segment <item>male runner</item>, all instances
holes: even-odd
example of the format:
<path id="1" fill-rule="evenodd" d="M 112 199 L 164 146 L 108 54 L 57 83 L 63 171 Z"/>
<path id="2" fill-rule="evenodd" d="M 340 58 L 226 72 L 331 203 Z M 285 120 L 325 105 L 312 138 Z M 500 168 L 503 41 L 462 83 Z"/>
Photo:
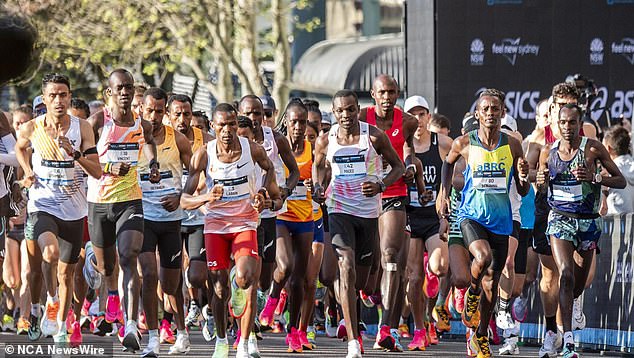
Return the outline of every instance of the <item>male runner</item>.
<path id="1" fill-rule="evenodd" d="M 16 156 L 24 172 L 24 186 L 29 187 L 28 219 L 32 232 L 27 243 L 31 273 L 30 283 L 32 308 L 29 338 L 34 341 L 42 335 L 53 336 L 55 342 L 70 342 L 66 329 L 66 320 L 73 296 L 73 275 L 82 245 L 84 218 L 88 213 L 83 174 L 84 170 L 93 178 L 101 177 L 102 171 L 98 161 L 93 134 L 89 122 L 67 114 L 71 99 L 71 90 L 68 77 L 58 74 L 47 74 L 42 81 L 43 100 L 47 108 L 46 114 L 22 125 L 16 147 Z M 47 302 L 44 317 L 39 328 L 41 281 L 42 273 L 47 291 Z M 76 346 L 82 341 L 70 343 Z"/>
<path id="2" fill-rule="evenodd" d="M 158 331 L 158 311 L 157 284 L 160 277 L 162 291 L 169 300 L 169 305 L 174 311 L 177 328 L 176 342 L 170 347 L 169 354 L 186 353 L 190 350 L 189 335 L 185 329 L 181 273 L 182 258 L 181 223 L 183 212 L 180 207 L 181 183 L 183 167 L 189 165 L 191 158 L 191 146 L 185 135 L 171 127 L 163 124 L 167 98 L 166 94 L 161 88 L 151 87 L 144 92 L 142 105 L 144 118 L 152 124 L 152 135 L 157 147 L 157 158 L 161 166 L 161 181 L 152 184 L 149 180 L 149 162 L 142 154 L 139 161 L 139 169 L 145 225 L 143 244 L 139 256 L 139 261 L 142 272 L 142 295 L 147 327 L 149 332 L 149 341 L 142 357 L 158 357 L 160 346 Z M 160 258 L 160 269 L 157 273 L 157 260 L 156 255 L 157 247 Z"/>
<path id="3" fill-rule="evenodd" d="M 404 273 L 406 268 L 408 243 L 404 229 L 406 225 L 406 206 L 408 202 L 407 183 L 412 182 L 416 169 L 413 163 L 414 154 L 413 145 L 413 138 L 418 126 L 418 122 L 416 118 L 396 107 L 396 101 L 399 96 L 399 88 L 395 79 L 388 75 L 379 75 L 374 81 L 371 93 L 376 105 L 362 109 L 358 119 L 385 131 L 393 147 L 406 166 L 401 178 L 396 181 L 381 194 L 382 201 L 382 210 L 379 220 L 379 232 L 381 255 L 381 265 L 383 269 L 383 275 L 381 281 L 383 312 L 381 327 L 376 339 L 377 345 L 385 349 L 402 351 L 397 330 L 404 299 Z"/>
<path id="4" fill-rule="evenodd" d="M 375 127 L 359 120 L 359 108 L 357 95 L 353 91 L 341 90 L 333 96 L 333 111 L 338 122 L 331 129 L 328 135 L 319 137 L 316 144 L 313 174 L 314 190 L 314 201 L 327 203 L 332 243 L 338 255 L 339 276 L 335 283 L 335 291 L 342 308 L 348 339 L 348 351 L 347 358 L 360 358 L 363 350 L 362 341 L 358 327 L 357 293 L 366 284 L 377 248 L 378 219 L 381 207 L 379 194 L 385 191 L 388 186 L 401 179 L 405 167 L 388 139 L 386 134 Z M 392 167 L 384 178 L 382 158 Z"/>
<path id="5" fill-rule="evenodd" d="M 241 334 L 237 357 L 250 357 L 251 352 L 248 344 L 254 316 L 251 303 L 255 300 L 255 290 L 249 290 L 250 286 L 255 285 L 258 279 L 257 261 L 258 257 L 256 231 L 259 211 L 263 210 L 265 195 L 277 200 L 279 190 L 275 182 L 274 169 L 263 148 L 257 144 L 237 135 L 237 114 L 231 104 L 221 103 L 214 110 L 212 117 L 216 138 L 194 154 L 190 168 L 190 174 L 181 199 L 181 205 L 186 209 L 193 210 L 205 204 L 207 211 L 205 218 L 205 242 L 208 266 L 210 270 L 214 296 L 212 302 L 217 331 L 215 348 L 213 358 L 228 357 L 228 342 L 226 337 L 227 317 L 227 302 L 231 291 L 231 304 L 234 310 L 243 312 L 240 327 Z M 266 173 L 261 189 L 256 190 L 256 180 L 255 167 L 256 163 Z M 193 196 L 202 173 L 206 176 L 207 193 Z M 229 276 L 231 255 L 236 263 Z"/>
<path id="6" fill-rule="evenodd" d="M 598 212 L 602 186 L 621 189 L 625 188 L 626 181 L 606 149 L 599 141 L 578 135 L 581 127 L 582 110 L 576 104 L 566 104 L 560 110 L 556 124 L 561 135 L 561 139 L 553 144 L 545 146 L 541 151 L 539 170 L 537 176 L 537 185 L 543 187 L 548 183 L 548 203 L 551 207 L 546 234 L 550 236 L 551 249 L 559 272 L 559 304 L 563 326 L 563 358 L 577 358 L 572 330 L 573 299 L 579 297 L 583 292 L 591 266 L 593 255 L 602 231 L 602 222 Z M 601 175 L 598 163 L 606 170 L 609 176 Z"/>
<path id="7" fill-rule="evenodd" d="M 103 169 L 103 176 L 96 180 L 88 178 L 88 191 L 89 213 L 88 218 L 89 232 L 97 262 L 98 269 L 105 278 L 108 291 L 105 319 L 109 324 L 119 320 L 121 311 L 117 280 L 114 273 L 117 252 L 119 259 L 119 265 L 123 273 L 124 302 L 126 318 L 124 337 L 122 343 L 126 350 L 135 351 L 140 349 L 137 324 L 138 304 L 140 297 L 139 277 L 137 267 L 137 258 L 143 244 L 144 222 L 141 190 L 138 179 L 137 167 L 141 151 L 150 164 L 149 180 L 154 183 L 160 181 L 159 163 L 156 159 L 156 148 L 152 135 L 152 124 L 136 117 L 131 110 L 131 103 L 134 91 L 134 78 L 126 69 L 116 69 L 110 73 L 106 93 L 109 97 L 108 106 L 90 118 L 95 133 L 100 133 L 97 148 L 99 159 Z"/>
<path id="8" fill-rule="evenodd" d="M 518 193 L 523 196 L 528 192 L 528 163 L 524 161 L 521 144 L 518 140 L 500 131 L 500 121 L 504 113 L 504 93 L 494 89 L 487 89 L 481 93 L 476 106 L 476 115 L 480 123 L 479 129 L 468 133 L 455 140 L 444 164 L 442 173 L 443 197 L 440 209 L 441 214 L 447 216 L 453 166 L 461 156 L 466 160 L 465 181 L 458 217 L 466 246 L 474 258 L 471 267 L 471 284 L 466 294 L 463 321 L 468 328 L 478 328 L 470 338 L 470 345 L 479 358 L 491 356 L 488 333 L 489 320 L 497 294 L 499 278 L 507 256 L 508 238 L 513 229 L 511 206 L 508 194 L 512 177 L 518 185 Z"/>

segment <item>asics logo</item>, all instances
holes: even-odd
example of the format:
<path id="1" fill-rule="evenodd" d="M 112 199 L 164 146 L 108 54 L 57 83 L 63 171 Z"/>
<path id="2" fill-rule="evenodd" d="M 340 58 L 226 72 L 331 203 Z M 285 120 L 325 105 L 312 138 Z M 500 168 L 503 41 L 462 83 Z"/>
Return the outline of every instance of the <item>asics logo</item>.
<path id="1" fill-rule="evenodd" d="M 176 254 L 172 255 L 171 260 L 171 262 L 174 262 L 175 259 L 181 255 L 181 251 L 178 251 Z"/>
<path id="2" fill-rule="evenodd" d="M 169 147 L 165 147 L 161 150 L 163 151 L 166 151 L 171 149 L 171 146 L 167 146 Z"/>
<path id="3" fill-rule="evenodd" d="M 399 201 L 395 202 L 394 205 L 395 209 L 396 207 L 400 207 L 401 206 L 401 202 Z"/>
<path id="4" fill-rule="evenodd" d="M 254 255 L 258 255 L 258 253 L 256 251 L 252 250 L 251 249 L 251 254 Z"/>
<path id="5" fill-rule="evenodd" d="M 372 255 L 372 252 L 369 252 L 369 253 L 362 255 L 359 257 L 359 260 L 362 260 Z"/>
<path id="6" fill-rule="evenodd" d="M 208 261 L 208 264 L 207 262 L 208 267 L 217 267 L 218 265 L 217 261 Z"/>
<path id="7" fill-rule="evenodd" d="M 271 242 L 264 246 L 262 251 L 265 252 L 270 248 L 271 248 L 274 242 L 272 240 Z"/>
<path id="8" fill-rule="evenodd" d="M 398 128 L 396 129 L 392 132 L 392 136 L 394 137 L 398 135 L 399 134 L 399 130 Z"/>

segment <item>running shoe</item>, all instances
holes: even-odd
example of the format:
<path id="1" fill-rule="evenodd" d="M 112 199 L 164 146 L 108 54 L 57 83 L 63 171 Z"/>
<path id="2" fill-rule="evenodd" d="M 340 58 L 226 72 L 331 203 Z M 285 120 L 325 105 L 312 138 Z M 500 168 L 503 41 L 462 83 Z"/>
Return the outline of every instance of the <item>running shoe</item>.
<path id="1" fill-rule="evenodd" d="M 66 329 L 69 334 L 72 334 L 74 330 L 73 324 L 76 322 L 76 318 L 72 308 L 69 308 L 69 310 L 67 316 L 66 325 Z"/>
<path id="2" fill-rule="evenodd" d="M 305 331 L 298 330 L 297 332 L 299 341 L 302 346 L 302 348 L 308 350 L 312 350 L 315 348 L 312 343 L 310 343 L 307 336 L 307 332 Z"/>
<path id="3" fill-rule="evenodd" d="M 326 315 L 325 313 L 326 319 L 325 327 L 326 335 L 329 337 L 336 337 L 338 328 L 336 318 L 336 312 L 331 312 L 330 308 L 326 308 Z"/>
<path id="4" fill-rule="evenodd" d="M 406 338 L 411 338 L 411 336 L 409 332 L 409 328 L 407 324 L 400 324 L 398 328 L 399 334 L 401 337 Z"/>
<path id="5" fill-rule="evenodd" d="M 480 295 L 471 294 L 470 289 L 466 292 L 465 299 L 465 305 L 464 309 L 462 313 L 462 321 L 465 326 L 469 328 L 476 328 L 479 323 L 479 309 Z"/>
<path id="6" fill-rule="evenodd" d="M 63 331 L 59 331 L 59 332 L 52 336 L 53 340 L 54 343 L 64 345 L 69 343 L 69 335 L 67 332 Z"/>
<path id="7" fill-rule="evenodd" d="M 339 323 L 337 328 L 336 337 L 339 339 L 345 339 L 347 336 L 347 330 L 345 324 L 345 322 L 342 318 Z"/>
<path id="8" fill-rule="evenodd" d="M 242 330 L 238 329 L 235 334 L 235 340 L 233 344 L 233 349 L 237 349 L 239 345 L 241 338 L 241 331 Z"/>
<path id="9" fill-rule="evenodd" d="M 113 323 L 117 321 L 122 313 L 120 303 L 120 298 L 118 294 L 110 294 L 107 296 L 106 309 L 105 318 L 108 323 Z M 121 320 L 119 323 L 123 323 Z"/>
<path id="10" fill-rule="evenodd" d="M 16 330 L 15 322 L 14 318 L 10 315 L 6 314 L 4 314 L 2 318 L 1 325 L 2 330 L 8 332 L 15 332 Z"/>
<path id="11" fill-rule="evenodd" d="M 555 333 L 549 330 L 546 334 L 544 338 L 543 343 L 539 351 L 539 358 L 548 358 L 557 357 L 557 350 L 561 343 L 562 338 L 559 332 Z"/>
<path id="12" fill-rule="evenodd" d="M 42 334 L 39 317 L 36 316 L 32 314 L 31 313 L 30 318 L 29 326 L 27 334 L 28 334 L 28 339 L 31 341 L 37 341 L 42 335 Z"/>
<path id="13" fill-rule="evenodd" d="M 76 321 L 73 323 L 72 332 L 69 339 L 71 347 L 77 347 L 81 344 L 83 340 L 82 338 L 81 327 L 79 321 Z"/>
<path id="14" fill-rule="evenodd" d="M 349 340 L 347 343 L 347 353 L 346 358 L 362 358 L 362 350 L 360 345 L 359 340 L 353 339 L 354 340 Z"/>
<path id="15" fill-rule="evenodd" d="M 436 322 L 436 329 L 441 332 L 448 332 L 451 328 L 451 324 L 449 314 L 445 309 L 444 305 L 436 305 L 432 312 L 432 317 Z"/>
<path id="16" fill-rule="evenodd" d="M 390 350 L 394 349 L 395 343 L 395 338 L 391 335 L 390 331 L 390 327 L 386 325 L 382 325 L 376 337 L 376 340 L 374 348 L 377 349 L 381 349 Z"/>
<path id="17" fill-rule="evenodd" d="M 106 313 L 102 312 L 100 314 L 96 315 L 93 319 L 92 325 L 94 329 L 93 330 L 93 334 L 97 335 L 98 336 L 104 336 L 112 331 L 113 327 L 112 323 L 107 322 L 105 318 L 105 314 Z"/>
<path id="18" fill-rule="evenodd" d="M 506 330 L 510 330 L 514 328 L 515 326 L 515 321 L 512 316 L 511 312 L 507 311 L 498 311 L 497 315 L 496 316 L 496 325 L 501 329 Z"/>
<path id="19" fill-rule="evenodd" d="M 229 304 L 229 310 L 231 314 L 234 318 L 241 318 L 246 311 L 247 306 L 248 302 L 246 290 L 239 287 L 236 281 L 237 268 L 235 265 L 230 272 L 230 280 L 231 296 Z"/>
<path id="20" fill-rule="evenodd" d="M 572 323 L 572 330 L 583 330 L 586 326 L 586 318 L 582 308 L 581 297 L 576 297 L 573 302 Z"/>
<path id="21" fill-rule="evenodd" d="M 391 332 L 391 334 L 394 340 L 394 347 L 389 351 L 396 352 L 403 352 L 403 348 L 400 342 L 400 337 L 397 329 L 392 329 Z"/>
<path id="22" fill-rule="evenodd" d="M 467 356 L 471 357 L 475 357 L 477 354 L 472 350 L 471 345 L 471 337 L 476 334 L 474 330 L 470 328 L 466 328 L 466 350 Z"/>
<path id="23" fill-rule="evenodd" d="M 188 313 L 185 319 L 185 324 L 187 327 L 198 326 L 200 319 L 202 315 L 201 310 L 198 306 L 194 300 L 192 300 L 189 306 Z"/>
<path id="24" fill-rule="evenodd" d="M 425 251 L 424 259 L 424 263 L 425 279 L 423 285 L 423 291 L 428 298 L 433 298 L 437 296 L 439 291 L 439 278 L 428 269 L 428 255 Z"/>
<path id="25" fill-rule="evenodd" d="M 315 328 L 311 329 L 309 326 L 309 331 L 306 332 L 306 336 L 307 340 L 310 344 L 312 347 L 312 349 L 316 349 L 316 333 L 314 329 Z"/>
<path id="26" fill-rule="evenodd" d="M 224 342 L 220 341 L 217 340 L 214 349 L 214 353 L 211 358 L 228 358 L 229 356 L 229 347 L 228 342 Z"/>
<path id="27" fill-rule="evenodd" d="M 436 328 L 433 322 L 427 322 L 425 325 L 426 327 L 428 342 L 431 345 L 436 345 L 440 342 L 437 335 Z"/>
<path id="28" fill-rule="evenodd" d="M 160 343 L 163 343 L 174 344 L 176 340 L 171 329 L 171 324 L 165 319 L 164 318 L 161 322 L 160 331 Z"/>
<path id="29" fill-rule="evenodd" d="M 489 337 L 491 337 L 490 341 L 493 345 L 497 345 L 501 344 L 502 341 L 500 336 L 499 335 L 495 320 L 492 316 L 489 322 L 489 327 L 488 327 L 490 334 L 489 332 Z"/>
<path id="30" fill-rule="evenodd" d="M 425 351 L 426 349 L 425 341 L 426 339 L 426 334 L 425 329 L 421 329 L 423 330 L 415 330 L 414 332 L 414 336 L 412 340 L 408 345 L 408 350 L 413 351 Z"/>
<path id="31" fill-rule="evenodd" d="M 20 317 L 18 321 L 17 328 L 17 334 L 20 335 L 27 335 L 30 327 L 30 322 L 26 319 L 22 317 Z"/>
<path id="32" fill-rule="evenodd" d="M 528 298 L 524 298 L 520 296 L 515 299 L 511 310 L 513 318 L 517 321 L 522 322 L 526 319 L 527 315 L 528 307 Z"/>
<path id="33" fill-rule="evenodd" d="M 291 332 L 287 334 L 286 339 L 286 343 L 288 346 L 287 352 L 292 353 L 302 353 L 303 351 L 302 345 L 299 338 L 299 333 L 296 329 L 295 327 L 291 327 Z"/>
<path id="34" fill-rule="evenodd" d="M 580 358 L 580 356 L 575 350 L 575 345 L 573 344 L 566 344 L 561 354 L 563 358 Z"/>
<path id="35" fill-rule="evenodd" d="M 150 337 L 148 343 L 146 347 L 143 351 L 141 355 L 142 358 L 157 358 L 159 357 L 160 349 L 160 341 L 158 336 L 153 336 L 155 337 Z"/>
<path id="36" fill-rule="evenodd" d="M 261 356 L 258 347 L 257 343 L 258 339 L 253 333 L 251 333 L 248 340 L 247 347 L 248 356 L 252 358 L 260 358 Z"/>
<path id="37" fill-rule="evenodd" d="M 285 308 L 288 295 L 287 291 L 284 289 L 282 289 L 277 306 L 276 306 L 274 314 L 277 315 L 282 315 L 284 311 Z"/>
<path id="38" fill-rule="evenodd" d="M 279 320 L 275 320 L 272 327 L 272 333 L 282 333 L 285 331 L 284 326 Z"/>
<path id="39" fill-rule="evenodd" d="M 371 300 L 371 296 L 368 296 L 363 290 L 359 290 L 359 296 L 362 302 L 367 308 L 371 308 L 375 306 L 374 302 Z"/>
<path id="40" fill-rule="evenodd" d="M 55 302 L 48 301 L 46 304 L 46 308 L 41 324 L 41 331 L 43 336 L 47 337 L 51 336 L 55 336 L 59 331 L 59 327 L 57 318 L 60 304 L 59 301 Z"/>
<path id="41" fill-rule="evenodd" d="M 141 312 L 139 315 L 138 326 L 139 331 L 145 333 L 148 331 L 147 322 L 147 320 L 145 312 Z"/>
<path id="42" fill-rule="evenodd" d="M 477 334 L 474 333 L 470 335 L 469 343 L 473 354 L 474 353 L 477 358 L 484 358 L 493 357 L 490 350 L 489 339 L 487 336 L 477 337 Z"/>
<path id="43" fill-rule="evenodd" d="M 259 321 L 262 326 L 271 326 L 274 322 L 274 317 L 276 308 L 280 300 L 279 298 L 274 298 L 269 296 L 264 307 L 259 316 Z"/>
<path id="44" fill-rule="evenodd" d="M 191 344 L 189 336 L 189 334 L 177 334 L 176 340 L 175 342 L 170 348 L 168 352 L 169 355 L 180 354 L 185 354 L 189 352 L 191 348 Z"/>
<path id="45" fill-rule="evenodd" d="M 133 353 L 140 350 L 140 335 L 136 326 L 132 321 L 128 321 L 125 327 L 125 333 L 122 342 L 123 348 L 124 346 L 124 351 Z"/>
<path id="46" fill-rule="evenodd" d="M 84 265 L 82 269 L 83 275 L 89 287 L 94 290 L 98 289 L 101 285 L 102 280 L 102 276 L 97 267 L 97 262 L 96 257 L 94 253 L 92 244 L 89 240 L 85 247 L 85 261 Z"/>
<path id="47" fill-rule="evenodd" d="M 505 339 L 503 346 L 499 349 L 499 355 L 519 355 L 520 352 L 517 344 L 518 340 L 518 337 L 510 337 Z"/>
<path id="48" fill-rule="evenodd" d="M 203 306 L 202 314 L 204 319 L 202 331 L 204 339 L 209 342 L 214 338 L 216 334 L 215 325 L 215 320 L 211 313 L 208 309 L 208 305 Z"/>
<path id="49" fill-rule="evenodd" d="M 82 305 L 81 314 L 83 316 L 89 316 L 89 311 L 92 303 L 87 299 L 85 298 Z"/>
<path id="50" fill-rule="evenodd" d="M 464 310 L 465 306 L 465 297 L 467 292 L 467 288 L 460 289 L 454 288 L 453 292 L 454 296 L 454 306 L 457 312 L 461 314 Z"/>

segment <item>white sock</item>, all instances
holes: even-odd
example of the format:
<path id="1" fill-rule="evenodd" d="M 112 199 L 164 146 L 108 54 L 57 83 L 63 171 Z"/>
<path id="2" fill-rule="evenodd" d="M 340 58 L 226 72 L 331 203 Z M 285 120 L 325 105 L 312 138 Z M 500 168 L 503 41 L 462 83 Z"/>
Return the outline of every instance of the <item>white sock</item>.
<path id="1" fill-rule="evenodd" d="M 227 337 L 221 338 L 217 336 L 216 337 L 216 345 L 221 344 L 228 344 L 228 340 Z"/>
<path id="2" fill-rule="evenodd" d="M 51 302 L 54 303 L 59 301 L 59 300 L 58 296 L 57 291 L 54 296 L 49 296 L 51 295 L 47 293 L 47 302 Z"/>
<path id="3" fill-rule="evenodd" d="M 399 320 L 399 325 L 406 324 L 406 322 L 402 316 Z"/>
<path id="4" fill-rule="evenodd" d="M 574 344 L 574 337 L 572 332 L 570 331 L 564 333 L 564 345 L 571 344 L 575 345 Z"/>
<path id="5" fill-rule="evenodd" d="M 31 315 L 38 317 L 40 316 L 41 312 L 40 304 L 38 303 L 36 304 L 32 304 L 31 309 Z"/>
<path id="6" fill-rule="evenodd" d="M 59 333 L 67 333 L 67 329 L 66 320 L 58 320 L 59 329 Z"/>

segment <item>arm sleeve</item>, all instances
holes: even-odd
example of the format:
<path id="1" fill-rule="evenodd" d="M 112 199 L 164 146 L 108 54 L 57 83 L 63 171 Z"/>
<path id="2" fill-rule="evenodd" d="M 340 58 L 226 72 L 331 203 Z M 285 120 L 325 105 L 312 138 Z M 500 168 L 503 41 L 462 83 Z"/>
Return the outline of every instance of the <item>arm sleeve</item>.
<path id="1" fill-rule="evenodd" d="M 3 164 L 15 167 L 19 167 L 19 164 L 16 157 L 15 150 L 16 138 L 10 133 L 1 138 L 2 142 L 5 148 L 7 153 L 0 153 L 0 163 Z"/>

